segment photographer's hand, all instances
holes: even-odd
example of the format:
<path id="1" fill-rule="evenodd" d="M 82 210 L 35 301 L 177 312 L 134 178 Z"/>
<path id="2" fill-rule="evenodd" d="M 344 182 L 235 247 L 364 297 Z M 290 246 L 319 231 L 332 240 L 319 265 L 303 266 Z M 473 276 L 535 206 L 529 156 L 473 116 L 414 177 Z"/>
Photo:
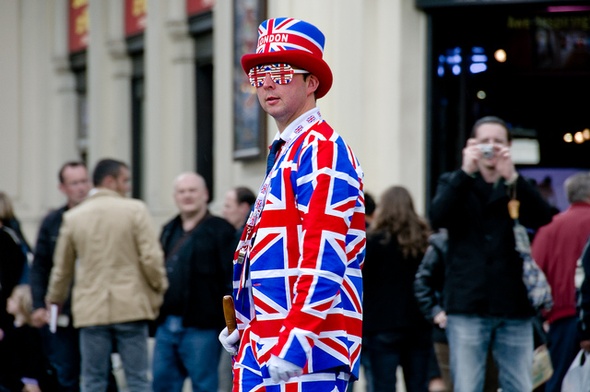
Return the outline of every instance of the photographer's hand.
<path id="1" fill-rule="evenodd" d="M 463 158 L 461 169 L 469 175 L 473 174 L 478 171 L 478 161 L 480 160 L 482 153 L 478 146 L 478 142 L 475 138 L 470 138 L 462 152 Z"/>
<path id="2" fill-rule="evenodd" d="M 517 179 L 518 175 L 513 162 L 511 156 L 510 148 L 506 146 L 501 146 L 497 152 L 497 160 L 496 169 L 500 176 L 504 178 L 507 182 L 512 183 Z"/>

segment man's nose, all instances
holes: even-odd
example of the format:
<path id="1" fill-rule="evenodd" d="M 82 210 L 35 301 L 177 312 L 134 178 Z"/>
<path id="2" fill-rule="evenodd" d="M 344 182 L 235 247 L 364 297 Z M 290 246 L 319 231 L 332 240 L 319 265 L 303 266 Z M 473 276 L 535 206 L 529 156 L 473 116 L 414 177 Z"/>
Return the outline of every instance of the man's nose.
<path id="1" fill-rule="evenodd" d="M 267 72 L 264 79 L 263 87 L 274 87 L 275 85 L 275 83 L 270 76 L 270 74 L 271 73 Z"/>

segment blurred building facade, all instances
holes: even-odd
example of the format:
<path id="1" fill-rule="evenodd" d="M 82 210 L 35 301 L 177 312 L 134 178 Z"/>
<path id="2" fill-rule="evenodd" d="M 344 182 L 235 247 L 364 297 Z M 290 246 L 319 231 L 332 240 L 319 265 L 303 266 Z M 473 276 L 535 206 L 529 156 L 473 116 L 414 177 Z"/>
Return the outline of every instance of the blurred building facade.
<path id="1" fill-rule="evenodd" d="M 134 0 L 0 0 L 0 189 L 10 194 L 29 240 L 34 240 L 40 220 L 48 210 L 63 202 L 56 185 L 58 167 L 67 160 L 84 159 L 91 169 L 100 158 L 111 157 L 131 163 L 133 175 L 133 196 L 146 200 L 158 225 L 175 213 L 171 192 L 173 178 L 182 171 L 196 170 L 203 174 L 212 190 L 212 210 L 219 211 L 225 191 L 239 184 L 257 189 L 263 177 L 267 143 L 276 131 L 273 120 L 262 114 L 238 62 L 241 53 L 254 51 L 258 22 L 269 17 L 290 16 L 316 24 L 326 35 L 325 58 L 332 68 L 335 83 L 328 95 L 317 102 L 324 116 L 354 149 L 364 169 L 366 189 L 377 195 L 390 184 L 401 184 L 410 189 L 420 212 L 425 212 L 439 172 L 455 168 L 470 125 L 478 115 L 493 113 L 518 118 L 500 105 L 509 90 L 494 100 L 483 101 L 480 93 L 495 83 L 505 70 L 488 65 L 493 72 L 455 74 L 456 47 L 471 55 L 483 54 L 492 61 L 493 47 L 518 41 L 520 31 L 526 29 L 526 39 L 540 35 L 538 16 L 556 2 L 523 0 Z M 584 24 L 589 11 L 578 7 L 574 19 L 566 9 L 540 23 L 555 23 L 550 33 L 588 33 L 590 27 Z M 512 70 L 513 82 L 519 74 L 555 79 L 561 70 L 539 69 L 537 62 L 528 68 Z M 539 130 L 531 115 L 513 122 L 521 129 Z M 543 160 L 531 161 L 525 147 L 522 164 L 526 167 L 543 166 Z M 577 83 L 590 81 L 586 67 L 576 70 Z M 536 103 L 522 105 L 522 111 L 534 112 Z M 479 23 L 494 14 L 493 25 Z M 542 140 L 536 135 L 524 134 L 523 139 Z M 580 164 L 572 161 L 564 166 L 580 168 Z M 504 41 L 489 40 L 491 32 Z M 531 52 L 537 60 L 541 49 Z M 573 7 L 584 3 L 572 0 Z"/>
<path id="2" fill-rule="evenodd" d="M 238 37 L 237 18 L 243 18 L 241 30 L 255 36 L 260 17 L 290 16 L 309 21 L 320 27 L 327 37 L 325 56 L 333 71 L 335 82 L 330 94 L 317 102 L 324 115 L 355 149 L 365 170 L 367 188 L 376 192 L 393 182 L 402 182 L 410 186 L 419 199 L 424 189 L 424 85 L 426 17 L 410 1 L 298 0 L 250 1 L 130 0 L 0 0 L 0 163 L 0 188 L 9 193 L 29 238 L 33 239 L 42 215 L 63 201 L 56 186 L 58 168 L 65 160 L 85 158 L 90 168 L 101 158 L 112 157 L 133 163 L 133 195 L 146 201 L 159 224 L 173 214 L 172 181 L 181 171 L 196 170 L 204 174 L 213 190 L 212 210 L 218 208 L 226 190 L 238 184 L 257 189 L 263 179 L 266 141 L 275 136 L 275 124 L 265 117 L 258 118 L 258 105 L 249 98 L 240 97 L 244 108 L 237 115 L 254 117 L 256 127 L 239 146 L 234 143 L 236 132 L 235 88 L 238 71 L 235 66 L 237 39 L 250 46 L 244 50 L 253 51 L 256 42 Z M 403 133 L 411 131 L 401 144 Z"/>

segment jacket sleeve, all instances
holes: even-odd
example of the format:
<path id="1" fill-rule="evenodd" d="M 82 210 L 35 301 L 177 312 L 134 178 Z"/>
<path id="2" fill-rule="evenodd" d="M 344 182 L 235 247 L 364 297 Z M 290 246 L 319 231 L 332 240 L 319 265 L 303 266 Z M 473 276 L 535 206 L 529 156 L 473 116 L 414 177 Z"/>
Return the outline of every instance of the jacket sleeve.
<path id="1" fill-rule="evenodd" d="M 550 205 L 546 202 L 536 188 L 528 181 L 520 175 L 516 181 L 516 196 L 520 203 L 520 213 L 519 220 L 522 225 L 531 229 L 536 229 L 550 222 L 553 216 Z"/>
<path id="2" fill-rule="evenodd" d="M 76 253 L 74 245 L 72 241 L 72 234 L 67 221 L 67 217 L 65 216 L 61 226 L 53 259 L 53 267 L 51 271 L 48 288 L 46 296 L 46 301 L 52 303 L 63 304 L 67 297 L 69 288 L 74 276 Z"/>
<path id="3" fill-rule="evenodd" d="M 42 223 L 38 234 L 33 263 L 30 272 L 30 281 L 33 300 L 33 309 L 45 308 L 45 296 L 47 292 L 47 288 L 49 283 L 49 277 L 53 266 L 52 253 L 52 241 L 56 241 L 52 238 L 51 229 L 51 222 L 48 216 Z"/>
<path id="4" fill-rule="evenodd" d="M 440 290 L 437 288 L 444 277 L 439 276 L 444 273 L 442 266 L 440 251 L 431 244 L 427 250 L 416 274 L 414 285 L 414 293 L 420 309 L 425 318 L 432 323 L 434 318 L 439 313 L 444 310 L 440 303 Z"/>
<path id="5" fill-rule="evenodd" d="M 154 226 L 149 213 L 145 204 L 141 203 L 136 215 L 135 236 L 136 245 L 139 252 L 140 265 L 144 276 L 150 287 L 157 293 L 163 294 L 168 286 L 168 282 L 164 265 L 164 255 Z"/>
<path id="6" fill-rule="evenodd" d="M 222 219 L 217 234 L 215 238 L 217 242 L 218 258 L 218 262 L 221 267 L 221 274 L 223 281 L 219 283 L 223 287 L 224 295 L 231 295 L 232 291 L 232 282 L 233 258 L 235 247 L 235 236 L 236 230 L 230 223 Z"/>

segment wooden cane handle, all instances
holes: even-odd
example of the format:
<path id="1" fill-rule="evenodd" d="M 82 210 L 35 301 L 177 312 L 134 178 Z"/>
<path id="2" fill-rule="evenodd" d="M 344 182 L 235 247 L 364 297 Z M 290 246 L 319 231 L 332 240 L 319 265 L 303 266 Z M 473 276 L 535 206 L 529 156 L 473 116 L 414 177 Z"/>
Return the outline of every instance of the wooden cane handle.
<path id="1" fill-rule="evenodd" d="M 231 295 L 225 295 L 223 298 L 223 305 L 225 322 L 228 329 L 228 333 L 231 334 L 237 327 L 235 316 L 235 309 L 233 299 Z"/>

